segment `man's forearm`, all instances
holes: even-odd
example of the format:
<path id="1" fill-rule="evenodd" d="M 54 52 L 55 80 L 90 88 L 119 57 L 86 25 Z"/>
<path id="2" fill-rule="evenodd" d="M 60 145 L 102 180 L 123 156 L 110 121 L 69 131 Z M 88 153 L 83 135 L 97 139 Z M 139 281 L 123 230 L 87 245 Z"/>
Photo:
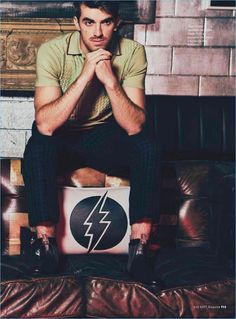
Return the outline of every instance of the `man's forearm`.
<path id="1" fill-rule="evenodd" d="M 54 131 L 65 123 L 68 119 L 76 106 L 84 91 L 88 83 L 83 77 L 80 77 L 74 81 L 63 95 L 54 100 L 54 101 L 44 105 L 36 112 L 36 122 L 37 126 L 41 132 L 47 135 L 52 135 Z"/>
<path id="2" fill-rule="evenodd" d="M 145 110 L 137 105 L 131 101 L 122 88 L 119 83 L 116 83 L 105 87 L 111 102 L 113 113 L 115 118 L 119 124 L 128 134 L 128 135 L 132 135 L 137 134 L 141 130 L 143 125 L 145 121 Z"/>
<path id="3" fill-rule="evenodd" d="M 38 127 L 41 132 L 48 135 L 52 135 L 55 130 L 66 122 L 70 116 L 77 104 L 78 104 L 79 100 L 88 84 L 93 80 L 97 63 L 101 60 L 105 59 L 110 59 L 111 53 L 100 48 L 99 50 L 87 53 L 86 55 L 84 64 L 80 76 L 74 81 L 63 95 L 55 93 L 50 93 L 50 88 L 44 89 L 44 93 L 40 94 L 36 94 L 35 99 L 36 118 L 36 122 Z M 48 94 L 49 97 L 44 96 Z"/>

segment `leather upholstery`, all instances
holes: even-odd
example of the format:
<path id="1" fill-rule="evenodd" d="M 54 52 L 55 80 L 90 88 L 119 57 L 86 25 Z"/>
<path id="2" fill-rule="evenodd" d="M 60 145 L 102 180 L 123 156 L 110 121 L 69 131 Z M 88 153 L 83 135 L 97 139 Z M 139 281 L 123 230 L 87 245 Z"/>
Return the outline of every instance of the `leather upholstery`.
<path id="1" fill-rule="evenodd" d="M 84 309 L 84 303 L 82 290 L 83 288 L 73 276 L 59 276 L 55 277 L 51 277 L 32 279 L 22 279 L 18 281 L 7 281 L 1 284 L 1 318 L 20 318 L 22 317 L 27 318 L 63 317 L 81 317 L 85 316 Z"/>
<path id="2" fill-rule="evenodd" d="M 92 278 L 87 281 L 86 290 L 88 296 L 87 303 L 87 315 L 90 317 L 124 317 L 128 318 L 132 317 L 137 318 L 179 318 L 183 317 L 188 318 L 198 318 L 209 317 L 216 318 L 220 317 L 227 318 L 231 317 L 234 312 L 234 292 L 233 294 L 234 285 L 232 280 L 217 281 L 207 284 L 192 286 L 183 286 L 172 289 L 165 289 L 158 293 L 154 293 L 148 288 L 136 283 L 100 278 Z M 218 301 L 216 304 L 215 296 L 217 294 Z"/>
<path id="3" fill-rule="evenodd" d="M 27 318 L 64 317 L 82 317 L 85 315 L 84 308 L 84 296 L 81 283 L 71 274 L 71 275 L 65 273 L 49 277 L 39 277 L 32 278 L 30 274 L 30 269 L 31 261 L 27 257 L 23 258 L 16 256 L 2 256 L 1 265 L 1 273 L 2 277 L 1 290 L 1 318 L 20 318 L 22 317 Z"/>
<path id="4" fill-rule="evenodd" d="M 196 254 L 194 247 L 187 250 L 179 251 L 176 256 L 176 250 L 159 252 L 158 260 L 159 274 L 162 279 L 156 286 L 146 286 L 132 280 L 125 271 L 127 256 L 93 255 L 67 256 L 62 266 L 65 274 L 49 277 L 32 279 L 28 273 L 30 261 L 26 259 L 17 257 L 13 260 L 7 260 L 3 255 L 3 261 L 6 269 L 3 268 L 3 275 L 6 280 L 2 284 L 2 317 L 32 318 L 32 313 L 39 318 L 52 317 L 56 318 L 69 316 L 74 317 L 165 317 L 172 318 L 177 317 L 233 317 L 234 293 L 234 281 L 230 273 L 226 274 L 224 265 L 214 265 L 215 260 L 211 257 L 212 265 L 208 257 L 208 268 L 204 260 L 207 255 L 198 249 Z M 212 270 L 215 270 L 215 277 L 206 278 Z M 193 258 L 192 265 L 185 266 Z M 197 270 L 201 264 L 201 273 Z M 29 308 L 26 307 L 25 299 Z M 56 309 L 54 304 L 59 305 Z M 201 263 L 198 261 L 202 258 Z"/>
<path id="5" fill-rule="evenodd" d="M 29 275 L 30 262 L 26 256 L 2 256 L 3 270 L 2 275 L 2 317 L 32 318 L 33 314 L 39 318 L 55 317 L 164 317 L 168 318 L 191 317 L 235 317 L 234 306 L 235 295 L 234 284 L 234 207 L 234 98 L 211 98 L 147 96 L 149 120 L 147 128 L 155 138 L 162 151 L 161 212 L 160 221 L 155 223 L 152 233 L 151 246 L 153 254 L 152 259 L 155 270 L 157 284 L 153 286 L 146 286 L 133 281 L 126 272 L 127 256 L 96 255 L 65 256 L 61 268 L 61 274 L 54 277 L 32 279 Z M 10 184 L 9 163 L 3 161 L 6 168 L 2 182 L 3 224 L 4 231 L 2 236 L 5 242 L 12 228 L 12 215 L 17 220 L 17 215 L 27 212 L 23 186 Z M 3 250 L 8 253 L 6 245 Z"/>
<path id="6" fill-rule="evenodd" d="M 222 159 L 233 160 L 235 147 L 235 102 L 234 97 L 208 97 L 154 96 L 148 96 L 147 101 L 149 117 L 148 128 L 154 136 L 157 142 L 158 146 L 162 151 L 163 159 Z"/>

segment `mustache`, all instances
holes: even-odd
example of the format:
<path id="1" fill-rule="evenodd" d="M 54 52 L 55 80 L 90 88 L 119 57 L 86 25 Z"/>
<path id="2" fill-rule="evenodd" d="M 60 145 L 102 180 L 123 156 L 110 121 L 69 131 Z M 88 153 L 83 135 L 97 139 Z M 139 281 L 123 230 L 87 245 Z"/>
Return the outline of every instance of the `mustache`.
<path id="1" fill-rule="evenodd" d="M 99 37 L 93 36 L 95 37 L 90 37 L 90 40 L 104 40 L 107 39 L 103 36 L 97 36 Z"/>

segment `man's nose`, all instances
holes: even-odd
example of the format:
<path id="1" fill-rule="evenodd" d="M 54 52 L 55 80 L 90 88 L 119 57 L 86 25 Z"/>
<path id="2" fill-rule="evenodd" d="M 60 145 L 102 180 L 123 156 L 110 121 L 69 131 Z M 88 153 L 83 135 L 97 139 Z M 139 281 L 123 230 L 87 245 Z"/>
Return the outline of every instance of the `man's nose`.
<path id="1" fill-rule="evenodd" d="M 95 27 L 94 32 L 94 36 L 98 37 L 102 37 L 103 33 L 102 34 L 102 29 L 100 24 L 96 24 Z"/>

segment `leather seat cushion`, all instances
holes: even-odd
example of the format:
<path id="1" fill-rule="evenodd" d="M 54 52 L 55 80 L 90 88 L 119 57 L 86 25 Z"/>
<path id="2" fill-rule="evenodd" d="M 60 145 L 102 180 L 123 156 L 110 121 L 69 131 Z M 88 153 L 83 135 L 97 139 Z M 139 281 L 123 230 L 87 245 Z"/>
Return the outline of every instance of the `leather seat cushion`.
<path id="1" fill-rule="evenodd" d="M 72 275 L 63 273 L 53 276 L 49 276 L 34 278 L 30 277 L 30 262 L 27 258 L 18 256 L 2 256 L 2 264 L 1 273 L 2 277 L 1 290 L 1 318 L 38 318 L 81 317 L 85 317 L 84 307 L 85 303 L 84 298 L 82 283 Z"/>
<path id="2" fill-rule="evenodd" d="M 161 249 L 154 261 L 155 265 L 157 286 L 148 286 L 135 281 L 126 273 L 127 255 L 73 255 L 65 256 L 61 265 L 61 273 L 55 276 L 32 278 L 30 274 L 30 259 L 26 256 L 2 256 L 2 317 L 48 318 L 71 317 L 167 317 L 171 318 L 184 316 L 189 317 L 234 317 L 234 289 L 233 270 L 225 263 L 219 263 L 214 255 L 207 256 L 208 251 L 204 248 L 191 247 L 178 249 Z"/>
<path id="3" fill-rule="evenodd" d="M 142 318 L 146 317 L 165 318 L 173 318 L 188 317 L 186 318 L 198 317 L 202 318 L 207 317 L 217 318 L 218 317 L 225 318 L 234 317 L 234 283 L 233 279 L 228 279 L 220 281 L 211 282 L 207 284 L 188 286 L 184 286 L 163 290 L 159 292 L 153 292 L 138 283 L 110 279 L 98 277 L 93 277 L 86 280 L 87 310 L 87 316 L 92 317 L 128 317 Z"/>
<path id="4" fill-rule="evenodd" d="M 183 316 L 189 317 L 193 316 L 204 317 L 230 317 L 234 312 L 234 291 L 233 268 L 228 265 L 226 261 L 221 261 L 205 247 L 182 247 L 177 249 L 161 249 L 154 260 L 156 279 L 157 284 L 152 286 L 148 286 L 135 281 L 127 274 L 126 270 L 127 256 L 100 255 L 68 256 L 66 268 L 75 274 L 78 279 L 83 279 L 85 284 L 87 306 L 87 316 L 92 317 L 167 317 L 171 318 Z"/>

